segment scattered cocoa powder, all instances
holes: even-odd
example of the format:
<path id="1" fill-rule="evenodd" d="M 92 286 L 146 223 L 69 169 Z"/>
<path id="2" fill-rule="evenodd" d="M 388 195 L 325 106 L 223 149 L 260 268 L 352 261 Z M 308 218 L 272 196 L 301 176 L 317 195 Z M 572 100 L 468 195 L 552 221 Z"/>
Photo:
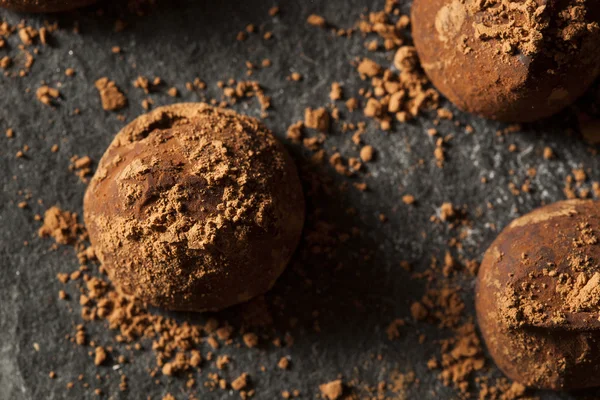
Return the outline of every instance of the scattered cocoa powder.
<path id="1" fill-rule="evenodd" d="M 92 288 L 87 287 L 83 289 L 87 294 L 82 294 L 81 300 L 86 320 L 107 320 L 116 331 L 119 339 L 133 340 L 137 337 L 145 337 L 152 340 L 157 356 L 158 373 L 177 374 L 187 370 L 191 366 L 197 367 L 200 363 L 201 358 L 199 350 L 191 350 L 191 356 L 172 356 L 187 351 L 185 343 L 178 347 L 169 342 L 179 340 L 192 342 L 197 347 L 202 340 L 203 328 L 195 327 L 199 332 L 188 335 L 185 329 L 191 328 L 184 324 L 183 328 L 173 321 L 155 316 L 146 310 L 143 305 L 131 298 L 116 294 L 108 282 L 101 279 L 96 281 L 88 275 L 86 282 L 93 280 Z M 405 78 L 400 78 L 388 80 L 391 68 L 376 63 L 380 71 L 373 76 L 372 95 L 365 92 L 365 96 L 360 95 L 361 101 L 354 97 L 347 100 L 347 108 L 351 111 L 358 108 L 360 103 L 369 107 L 368 117 L 376 119 L 384 127 L 388 122 L 387 117 L 404 122 L 414 117 L 406 108 L 407 94 L 400 91 L 394 92 L 394 84 Z M 441 380 L 447 379 L 448 384 L 456 385 L 462 393 L 463 387 L 473 372 L 481 370 L 476 368 L 481 352 L 480 345 L 474 345 L 472 325 L 459 331 L 462 326 L 444 320 L 449 326 L 453 324 L 454 337 L 441 345 L 442 357 L 449 359 L 445 367 L 443 360 L 439 360 L 437 369 L 442 367 Z M 391 12 L 383 15 L 369 14 L 360 26 L 361 32 L 376 34 L 385 49 L 397 49 L 392 67 L 401 71 L 414 69 L 414 57 L 410 46 L 404 46 L 404 40 L 400 33 L 409 23 L 408 16 L 400 16 L 397 23 L 390 22 Z M 448 305 L 453 310 L 453 300 L 446 303 L 440 300 L 440 304 L 430 299 L 437 299 L 437 294 L 430 294 L 421 304 L 425 312 L 420 318 L 421 321 L 437 321 Z M 356 158 L 343 156 L 336 152 L 332 158 L 332 165 L 344 174 L 361 169 L 355 162 Z M 414 379 L 414 374 L 400 374 L 396 372 L 387 385 L 393 385 L 400 391 L 405 389 Z M 514 398 L 509 396 L 523 396 L 523 388 L 516 384 L 507 384 L 502 383 L 503 398 Z M 295 141 L 302 141 L 304 123 L 300 121 L 288 129 L 288 136 Z M 392 321 L 386 331 L 389 337 L 397 338 L 400 334 L 401 320 Z M 436 158 L 439 163 L 445 159 L 443 142 L 436 142 Z M 341 99 L 342 93 L 339 85 L 334 92 L 334 84 L 332 84 L 331 97 L 332 101 Z M 324 140 L 321 135 L 319 138 L 314 138 L 311 147 L 322 151 Z M 203 89 L 205 85 L 199 80 L 189 84 L 190 90 Z M 215 337 L 211 336 L 206 339 L 214 349 L 221 346 Z M 225 96 L 235 101 L 244 98 L 228 90 Z M 407 204 L 413 204 L 414 196 L 406 195 L 402 200 Z M 243 334 L 243 342 L 249 347 L 255 347 L 247 343 L 254 343 L 253 339 L 247 341 L 247 334 Z M 367 189 L 367 184 L 354 182 L 354 186 L 363 190 Z M 227 387 L 227 382 L 220 377 L 217 381 L 221 388 Z M 224 359 L 217 355 L 215 359 L 208 355 L 206 361 L 212 359 L 215 363 Z M 448 114 L 437 109 L 439 118 L 447 118 Z M 434 92 L 430 92 L 432 103 L 435 107 L 436 99 Z M 485 390 L 493 392 L 492 385 L 485 383 Z M 307 128 L 320 130 L 318 122 Z M 78 330 L 77 335 L 85 337 L 85 330 Z M 175 338 L 169 336 L 167 332 L 178 332 Z M 360 134 L 357 134 L 355 143 L 360 143 Z M 468 355 L 474 351 L 478 353 L 472 358 Z M 258 28 L 254 27 L 248 33 L 256 32 Z M 296 73 L 296 80 L 301 80 L 301 75 Z M 449 215 L 444 220 L 452 220 L 453 216 Z M 340 399 L 343 387 L 340 380 L 340 387 Z M 391 6 L 389 0 L 386 4 L 386 9 Z M 174 399 L 169 393 L 165 398 Z M 218 328 L 212 330 L 218 336 Z M 289 396 L 293 396 L 293 391 L 288 391 Z M 486 396 L 494 397 L 488 391 Z M 467 344 L 454 342 L 460 342 L 464 339 Z M 66 280 L 72 279 L 68 273 Z M 331 120 L 336 120 L 331 113 Z M 180 330 L 185 332 L 180 337 Z M 329 129 L 330 120 L 327 127 L 326 133 Z M 150 327 L 154 324 L 160 328 Z M 358 153 L 360 146 L 355 148 Z M 441 210 L 442 216 L 446 212 Z M 384 98 L 389 94 L 389 99 Z M 463 374 L 466 370 L 470 373 Z M 455 355 L 459 360 L 455 360 Z M 329 115 L 327 110 L 323 109 Z"/>

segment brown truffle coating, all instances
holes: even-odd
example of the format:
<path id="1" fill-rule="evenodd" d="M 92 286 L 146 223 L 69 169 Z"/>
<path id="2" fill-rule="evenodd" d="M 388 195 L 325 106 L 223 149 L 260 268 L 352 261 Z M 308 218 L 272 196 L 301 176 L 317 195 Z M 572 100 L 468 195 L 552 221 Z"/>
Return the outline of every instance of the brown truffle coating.
<path id="1" fill-rule="evenodd" d="M 94 249 L 116 287 L 153 305 L 176 310 L 200 311 L 221 309 L 250 299 L 269 290 L 287 265 L 299 241 L 304 221 L 304 201 L 300 181 L 293 161 L 285 149 L 264 126 L 255 119 L 199 103 L 185 103 L 159 108 L 135 120 L 118 133 L 104 155 L 86 193 L 84 201 L 84 217 Z"/>
<path id="2" fill-rule="evenodd" d="M 476 289 L 476 312 L 482 335 L 492 357 L 500 369 L 510 378 L 530 387 L 566 390 L 600 386 L 600 202 L 588 200 L 571 200 L 556 203 L 536 210 L 512 222 L 498 237 L 487 251 L 479 272 Z"/>
<path id="3" fill-rule="evenodd" d="M 42 13 L 49 12 L 57 12 L 66 11 L 85 6 L 95 3 L 98 0 L 0 0 L 0 7 L 7 8 L 15 11 L 24 12 Z"/>
<path id="4" fill-rule="evenodd" d="M 529 122 L 552 115 L 567 106 L 584 93 L 600 72 L 600 2 L 595 0 L 490 0 L 486 1 L 464 0 L 415 0 L 412 9 L 413 38 L 425 71 L 435 86 L 460 109 L 492 119 L 517 122 Z"/>

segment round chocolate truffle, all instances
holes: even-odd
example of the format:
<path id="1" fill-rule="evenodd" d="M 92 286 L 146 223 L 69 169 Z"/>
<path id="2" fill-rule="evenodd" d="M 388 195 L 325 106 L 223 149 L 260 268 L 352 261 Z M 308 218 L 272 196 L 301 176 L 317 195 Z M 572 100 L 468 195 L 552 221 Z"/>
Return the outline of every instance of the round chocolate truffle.
<path id="1" fill-rule="evenodd" d="M 15 11 L 24 12 L 42 13 L 43 12 L 55 12 L 66 11 L 92 4 L 98 0 L 0 0 L 0 7 L 11 9 Z"/>
<path id="2" fill-rule="evenodd" d="M 593 0 L 533 0 L 529 1 L 499 0 L 478 1 L 472 0 L 415 0 L 412 9 L 412 23 L 413 37 L 423 68 L 435 86 L 460 109 L 492 119 L 516 122 L 529 122 L 552 115 L 567 106 L 584 93 L 600 72 L 600 2 Z"/>
<path id="3" fill-rule="evenodd" d="M 175 310 L 199 311 L 218 310 L 250 299 L 269 290 L 286 267 L 299 241 L 304 221 L 304 202 L 302 188 L 293 160 L 271 132 L 255 119 L 200 103 L 185 103 L 160 108 L 137 118 L 118 133 L 103 156 L 87 190 L 84 201 L 84 216 L 90 239 L 96 254 L 116 287 L 152 305 Z"/>
<path id="4" fill-rule="evenodd" d="M 512 222 L 496 239 L 486 253 L 479 272 L 476 289 L 476 312 L 481 332 L 490 354 L 500 369 L 510 378 L 530 387 L 564 390 L 600 386 L 600 202 L 588 200 L 571 200 L 556 203 L 536 210 Z"/>

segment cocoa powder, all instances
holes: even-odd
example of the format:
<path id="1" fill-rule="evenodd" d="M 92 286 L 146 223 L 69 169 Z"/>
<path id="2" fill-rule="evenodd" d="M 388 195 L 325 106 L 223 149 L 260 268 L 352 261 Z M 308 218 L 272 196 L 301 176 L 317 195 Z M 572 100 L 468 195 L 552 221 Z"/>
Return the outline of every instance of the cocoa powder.
<path id="1" fill-rule="evenodd" d="M 107 77 L 104 77 L 99 79 L 95 82 L 95 86 L 98 91 L 100 96 L 103 110 L 112 111 L 118 110 L 126 106 L 127 102 L 126 98 L 116 85 L 114 81 L 109 80 Z"/>

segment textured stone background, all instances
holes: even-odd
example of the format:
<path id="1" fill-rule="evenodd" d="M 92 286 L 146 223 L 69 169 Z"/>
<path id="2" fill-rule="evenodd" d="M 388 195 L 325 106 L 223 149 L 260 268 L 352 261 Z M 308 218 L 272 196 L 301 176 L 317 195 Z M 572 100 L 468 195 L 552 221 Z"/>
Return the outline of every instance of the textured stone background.
<path id="1" fill-rule="evenodd" d="M 29 399 L 96 398 L 79 384 L 69 392 L 64 386 L 79 375 L 115 399 L 157 399 L 169 391 L 180 399 L 186 398 L 185 379 L 159 377 L 160 385 L 148 378 L 146 368 L 155 366 L 151 351 L 136 353 L 134 362 L 114 371 L 112 361 L 97 370 L 86 348 L 74 346 L 65 339 L 80 321 L 78 303 L 58 301 L 57 292 L 65 287 L 56 280 L 56 273 L 74 271 L 78 265 L 73 250 L 67 246 L 51 252 L 51 241 L 37 238 L 34 215 L 55 204 L 80 213 L 85 186 L 68 168 L 71 155 L 88 155 L 97 161 L 116 132 L 124 125 L 115 114 L 102 111 L 93 81 L 107 75 L 126 92 L 130 106 L 122 112 L 129 121 L 144 111 L 139 103 L 147 96 L 131 85 L 137 75 L 158 76 L 181 91 L 180 101 L 200 101 L 204 95 L 185 91 L 183 84 L 199 76 L 209 85 L 204 97 L 221 97 L 215 82 L 230 78 L 245 79 L 244 62 L 271 58 L 273 67 L 258 71 L 251 79 L 258 79 L 274 101 L 265 123 L 283 140 L 287 126 L 302 118 L 304 107 L 327 105 L 330 82 L 341 81 L 348 96 L 364 86 L 349 61 L 366 54 L 387 65 L 393 54 L 366 52 L 359 34 L 350 39 L 338 38 L 329 31 L 307 26 L 304 19 L 314 11 L 340 27 L 351 27 L 365 7 L 381 9 L 383 0 L 305 1 L 280 0 L 281 14 L 273 19 L 266 13 L 275 2 L 261 0 L 233 1 L 162 1 L 146 17 L 122 16 L 129 26 L 122 34 L 112 30 L 120 7 L 105 3 L 103 16 L 93 8 L 58 16 L 25 16 L 0 10 L 0 18 L 14 24 L 23 18 L 34 25 L 57 19 L 63 29 L 52 35 L 50 46 L 41 48 L 30 74 L 21 80 L 0 76 L 0 132 L 11 126 L 17 135 L 13 140 L 0 137 L 0 399 Z M 510 220 L 542 204 L 564 199 L 564 180 L 573 168 L 585 167 L 591 180 L 600 180 L 600 160 L 578 136 L 575 106 L 551 119 L 527 126 L 501 140 L 494 133 L 506 126 L 456 112 L 457 120 L 470 123 L 476 131 L 470 135 L 446 121 L 438 129 L 443 134 L 454 134 L 445 168 L 437 168 L 433 159 L 434 141 L 425 133 L 434 120 L 429 114 L 384 134 L 371 122 L 363 139 L 377 150 L 376 162 L 368 165 L 368 174 L 352 180 L 337 175 L 330 166 L 309 166 L 310 153 L 286 141 L 302 170 L 308 192 L 310 185 L 307 176 L 316 174 L 336 185 L 364 180 L 372 190 L 364 194 L 354 190 L 310 193 L 309 208 L 322 210 L 323 219 L 342 232 L 355 225 L 362 235 L 336 247 L 332 257 L 311 255 L 302 249 L 267 299 L 284 307 L 275 309 L 275 334 L 282 337 L 289 331 L 296 339 L 293 347 L 280 349 L 267 345 L 259 349 L 225 347 L 218 353 L 231 355 L 233 363 L 221 374 L 230 381 L 246 370 L 251 376 L 257 399 L 276 399 L 282 390 L 299 389 L 305 398 L 314 398 L 319 384 L 342 376 L 346 382 L 355 379 L 375 385 L 393 370 L 414 371 L 421 382 L 407 390 L 408 398 L 434 399 L 458 397 L 455 390 L 441 386 L 436 372 L 427 370 L 426 361 L 439 353 L 436 340 L 451 336 L 449 332 L 410 320 L 409 305 L 422 296 L 425 281 L 413 280 L 398 264 L 407 259 L 417 272 L 426 270 L 433 255 L 442 259 L 449 239 L 458 233 L 428 221 L 445 201 L 465 206 L 473 223 L 460 254 L 479 260 L 489 243 Z M 35 90 L 43 80 L 54 86 L 61 81 L 61 98 L 53 109 L 36 101 Z M 344 155 L 357 155 L 358 149 L 336 127 L 327 139 L 326 149 L 339 148 Z M 245 42 L 235 42 L 235 35 L 249 23 L 262 24 L 275 35 L 269 42 L 254 34 Z M 508 189 L 508 182 L 523 183 L 528 168 L 537 167 L 531 193 L 514 197 Z M 455 279 L 472 315 L 473 279 L 460 273 Z M 408 320 L 398 340 L 388 341 L 384 329 L 395 317 Z M 89 334 L 101 344 L 109 344 L 113 335 L 100 323 L 87 325 Z M 596 398 L 594 391 L 575 394 L 538 393 L 543 399 Z M 236 393 L 217 391 L 205 394 L 201 385 L 192 391 L 204 399 L 239 398 Z M 234 106 L 238 111 L 259 117 L 258 101 L 251 99 Z M 237 307 L 214 316 L 235 325 L 240 319 Z M 157 106 L 174 102 L 164 88 L 151 96 Z M 593 110 L 597 96 L 594 88 L 576 107 Z M 291 356 L 292 366 L 288 372 L 275 368 L 281 356 Z M 558 159 L 545 162 L 541 154 L 545 145 L 554 148 Z M 119 373 L 128 374 L 130 391 L 118 391 Z M 28 209 L 19 209 L 16 204 L 24 198 L 20 191 L 33 195 Z M 405 206 L 400 199 L 407 193 L 416 195 L 417 206 Z M 305 76 L 303 82 L 290 82 L 285 79 L 294 70 Z M 8 49 L 0 49 L 0 55 L 18 53 L 14 36 Z M 26 144 L 32 147 L 25 158 L 17 159 L 14 154 Z M 176 318 L 203 321 L 205 317 L 177 314 Z M 66 79 L 64 69 L 74 67 L 77 76 Z M 70 33 L 74 21 L 79 21 L 81 35 Z M 120 56 L 110 53 L 115 44 L 125 50 Z M 200 383 L 214 367 L 209 366 L 197 378 Z M 352 218 L 344 211 L 351 206 L 359 211 Z M 294 329 L 288 324 L 291 315 L 300 321 Z M 416 344 L 420 333 L 428 338 L 423 345 Z M 50 369 L 59 374 L 56 380 L 47 379 Z M 388 223 L 379 222 L 379 213 L 388 215 Z M 49 151 L 55 142 L 61 147 L 57 154 Z M 507 151 L 510 143 L 518 145 L 518 152 Z M 67 290 L 73 296 L 78 290 L 72 283 Z M 489 362 L 490 375 L 501 376 Z M 420 158 L 426 161 L 421 167 L 413 168 Z M 77 106 L 82 112 L 80 116 L 71 116 Z M 376 354 L 383 354 L 383 361 L 372 360 Z M 487 177 L 490 183 L 482 185 L 479 178 Z M 109 377 L 97 382 L 96 373 Z M 360 121 L 360 112 L 348 118 Z M 320 334 L 312 328 L 317 320 Z M 402 7 L 408 13 L 410 1 Z"/>

